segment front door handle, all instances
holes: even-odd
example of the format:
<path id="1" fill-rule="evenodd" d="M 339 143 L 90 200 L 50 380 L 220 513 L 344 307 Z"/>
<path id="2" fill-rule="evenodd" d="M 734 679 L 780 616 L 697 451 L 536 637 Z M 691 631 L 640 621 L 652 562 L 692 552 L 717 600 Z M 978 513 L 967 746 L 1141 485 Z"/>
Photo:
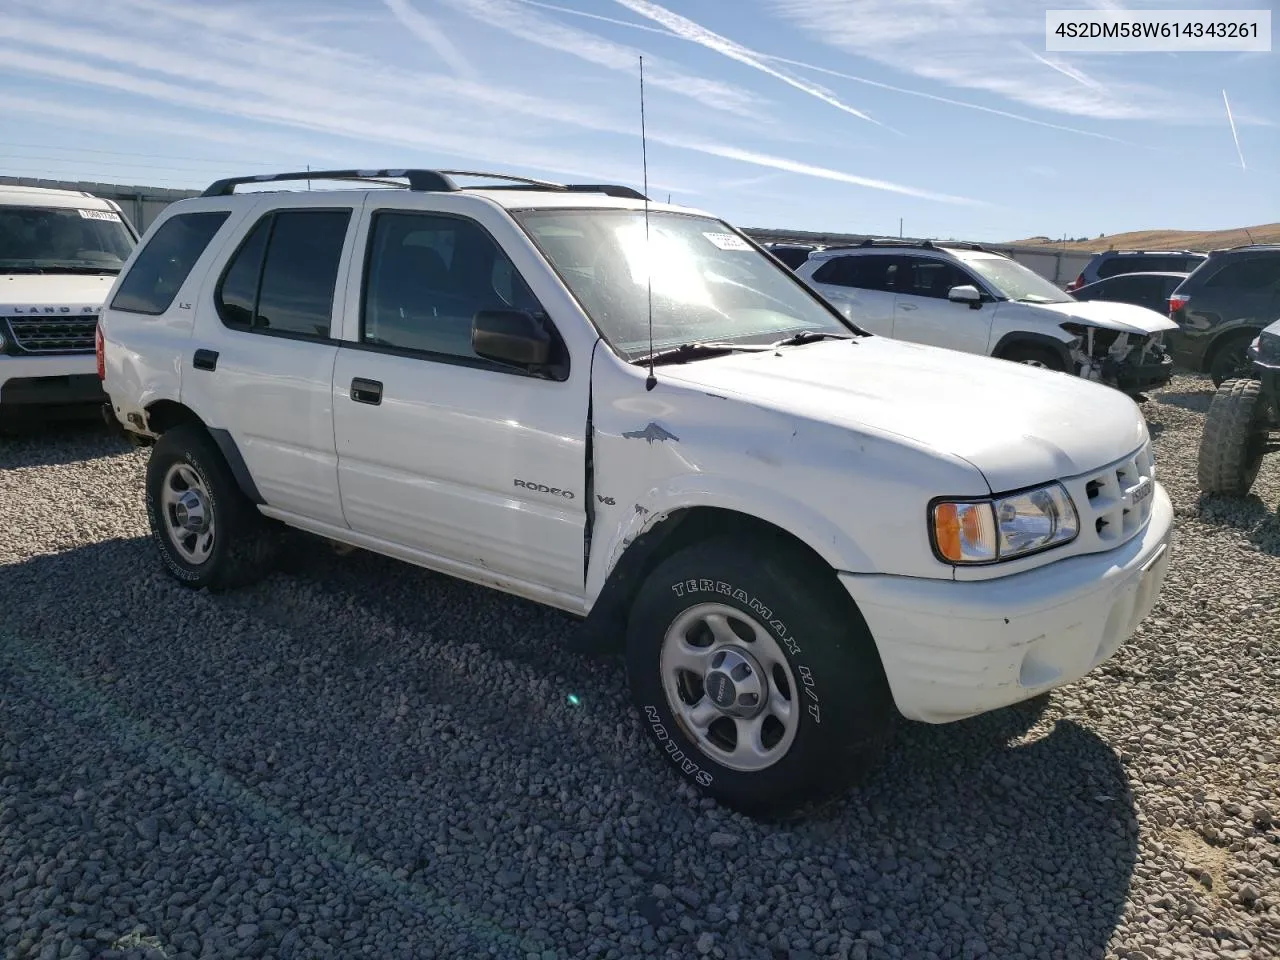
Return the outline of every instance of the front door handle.
<path id="1" fill-rule="evenodd" d="M 382 398 L 383 384 L 379 381 L 361 378 L 354 378 L 351 383 L 350 395 L 353 401 L 372 405 L 380 405 Z"/>
<path id="2" fill-rule="evenodd" d="M 917 306 L 913 304 L 907 303 L 897 305 L 900 309 L 906 311 L 916 310 Z"/>
<path id="3" fill-rule="evenodd" d="M 195 369 L 215 371 L 219 355 L 218 351 L 206 349 L 197 349 L 194 353 L 192 362 Z"/>

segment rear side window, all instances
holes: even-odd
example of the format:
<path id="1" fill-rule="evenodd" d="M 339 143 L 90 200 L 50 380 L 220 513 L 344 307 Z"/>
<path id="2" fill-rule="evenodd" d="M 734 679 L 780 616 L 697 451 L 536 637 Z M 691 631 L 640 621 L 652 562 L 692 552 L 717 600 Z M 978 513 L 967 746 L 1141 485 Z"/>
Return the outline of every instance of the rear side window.
<path id="1" fill-rule="evenodd" d="M 337 277 L 352 210 L 293 210 L 270 213 L 254 226 L 228 264 L 214 297 L 219 314 L 226 326 L 257 332 L 324 339 L 329 338 Z"/>
<path id="2" fill-rule="evenodd" d="M 1203 284 L 1208 289 L 1228 288 L 1241 291 L 1260 292 L 1280 288 L 1280 256 L 1244 258 L 1229 262 Z"/>
<path id="3" fill-rule="evenodd" d="M 1098 273 L 1099 278 L 1105 278 L 1130 273 L 1156 271 L 1161 268 L 1161 261 L 1151 257 L 1115 257 L 1105 261 L 1099 266 Z M 1162 262 L 1166 265 L 1170 265 L 1170 260 L 1166 257 Z"/>
<path id="4" fill-rule="evenodd" d="M 893 292 L 900 258 L 885 256 L 871 256 L 861 257 L 849 256 L 833 258 L 816 270 L 813 276 L 815 282 L 875 291 Z"/>
<path id="5" fill-rule="evenodd" d="M 122 280 L 110 307 L 114 310 L 151 315 L 163 314 L 170 306 L 193 267 L 229 214 L 225 212 L 203 212 L 177 215 L 167 220 L 145 244 Z"/>

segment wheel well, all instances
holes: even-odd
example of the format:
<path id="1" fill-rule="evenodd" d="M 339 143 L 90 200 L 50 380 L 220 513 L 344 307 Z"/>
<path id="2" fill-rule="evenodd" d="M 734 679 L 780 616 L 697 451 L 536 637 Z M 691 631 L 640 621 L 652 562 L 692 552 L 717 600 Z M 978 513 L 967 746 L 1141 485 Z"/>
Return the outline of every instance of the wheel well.
<path id="1" fill-rule="evenodd" d="M 1237 340 L 1251 340 L 1259 334 L 1261 328 L 1237 328 L 1220 334 L 1213 339 L 1205 351 L 1201 369 L 1201 372 L 1208 372 L 1212 367 L 1217 355 L 1227 344 Z"/>
<path id="2" fill-rule="evenodd" d="M 1071 372 L 1074 368 L 1067 344 L 1047 335 L 1028 332 L 1006 334 L 997 344 L 991 355 L 998 359 L 1004 359 L 1011 350 L 1018 348 L 1029 348 L 1041 350 L 1052 355 L 1061 362 L 1063 371 Z"/>
<path id="3" fill-rule="evenodd" d="M 156 434 L 161 434 L 181 424 L 192 423 L 204 426 L 203 422 L 197 414 L 188 407 L 178 402 L 170 400 L 158 400 L 146 408 L 148 428 Z"/>
<path id="4" fill-rule="evenodd" d="M 579 646 L 589 652 L 608 654 L 621 652 L 624 644 L 627 619 L 636 592 L 658 564 L 676 552 L 694 543 L 729 534 L 741 534 L 766 542 L 770 541 L 796 552 L 821 570 L 831 571 L 833 583 L 836 577 L 830 566 L 812 547 L 790 532 L 758 517 L 728 509 L 708 507 L 695 507 L 674 511 L 631 543 L 618 560 L 583 624 L 583 633 Z"/>

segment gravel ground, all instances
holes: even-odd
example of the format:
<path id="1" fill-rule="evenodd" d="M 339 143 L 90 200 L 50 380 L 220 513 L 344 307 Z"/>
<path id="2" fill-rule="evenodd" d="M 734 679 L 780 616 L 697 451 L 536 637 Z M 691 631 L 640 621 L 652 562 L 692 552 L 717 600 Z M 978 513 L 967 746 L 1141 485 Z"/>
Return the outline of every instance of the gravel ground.
<path id="1" fill-rule="evenodd" d="M 557 613 L 370 555 L 303 550 L 263 586 L 222 596 L 190 593 L 165 577 L 147 539 L 141 492 L 145 456 L 89 428 L 0 444 L 0 952 L 7 958 L 631 957 L 1280 957 L 1280 519 L 1280 457 L 1272 457 L 1248 502 L 1198 501 L 1193 465 L 1209 384 L 1181 377 L 1145 405 L 1158 449 L 1158 472 L 1178 505 L 1178 545 L 1163 598 L 1132 643 L 1098 673 L 1050 698 L 943 728 L 902 723 L 884 770 L 862 791 L 817 819 L 791 826 L 760 825 L 700 800 L 661 763 L 628 705 L 621 665 L 562 652 L 574 623 Z"/>

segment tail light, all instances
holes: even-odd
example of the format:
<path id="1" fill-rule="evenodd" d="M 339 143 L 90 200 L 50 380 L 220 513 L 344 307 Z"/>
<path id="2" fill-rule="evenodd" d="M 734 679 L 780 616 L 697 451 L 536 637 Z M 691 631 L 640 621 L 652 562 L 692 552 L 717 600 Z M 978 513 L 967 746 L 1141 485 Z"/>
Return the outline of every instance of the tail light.
<path id="1" fill-rule="evenodd" d="M 105 360 L 104 339 L 100 321 L 95 327 L 95 349 L 98 380 L 105 381 Z"/>
<path id="2" fill-rule="evenodd" d="M 1066 285 L 1065 290 L 1068 292 L 1072 292 L 1084 285 L 1084 276 L 1082 272 L 1077 278 Z"/>
<path id="3" fill-rule="evenodd" d="M 1185 307 L 1190 299 L 1189 295 L 1175 293 L 1169 297 L 1168 302 L 1169 314 L 1171 319 L 1175 313 Z"/>

